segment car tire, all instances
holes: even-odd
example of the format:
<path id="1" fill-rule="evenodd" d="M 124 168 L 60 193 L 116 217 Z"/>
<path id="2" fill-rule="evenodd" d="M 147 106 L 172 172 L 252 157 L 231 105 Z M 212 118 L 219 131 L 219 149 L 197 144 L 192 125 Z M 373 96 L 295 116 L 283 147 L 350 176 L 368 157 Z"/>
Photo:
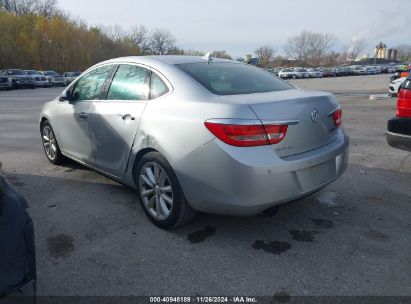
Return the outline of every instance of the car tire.
<path id="1" fill-rule="evenodd" d="M 56 165 L 62 164 L 65 160 L 65 158 L 62 154 L 59 147 L 57 140 L 57 139 L 53 130 L 50 123 L 46 121 L 42 123 L 41 128 L 41 134 L 44 151 L 48 160 L 53 164 Z"/>
<path id="2" fill-rule="evenodd" d="M 139 161 L 135 171 L 135 181 L 138 191 L 139 199 L 145 213 L 153 224 L 163 229 L 171 229 L 185 224 L 192 220 L 197 213 L 187 202 L 176 175 L 174 171 L 166 159 L 159 152 L 149 152 L 142 157 Z"/>

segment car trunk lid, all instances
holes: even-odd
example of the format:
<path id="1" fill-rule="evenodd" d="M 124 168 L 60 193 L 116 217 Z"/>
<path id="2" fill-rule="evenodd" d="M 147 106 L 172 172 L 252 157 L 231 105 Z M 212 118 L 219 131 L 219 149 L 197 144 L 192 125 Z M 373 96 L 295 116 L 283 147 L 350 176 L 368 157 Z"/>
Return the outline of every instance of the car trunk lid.
<path id="1" fill-rule="evenodd" d="M 328 144 L 335 140 L 336 134 L 336 127 L 332 114 L 339 106 L 334 96 L 329 93 L 296 89 L 281 91 L 243 95 L 221 96 L 220 102 L 243 104 L 248 104 L 255 114 L 264 124 L 289 122 L 288 130 L 284 140 L 279 143 L 272 146 L 278 156 L 282 158 L 306 152 Z"/>

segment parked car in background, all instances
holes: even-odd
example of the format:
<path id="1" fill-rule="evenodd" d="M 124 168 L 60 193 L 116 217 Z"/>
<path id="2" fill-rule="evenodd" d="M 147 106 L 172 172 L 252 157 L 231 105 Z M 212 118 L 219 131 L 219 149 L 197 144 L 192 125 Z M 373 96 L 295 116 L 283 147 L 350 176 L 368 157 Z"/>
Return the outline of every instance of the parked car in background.
<path id="1" fill-rule="evenodd" d="M 390 65 L 387 67 L 387 72 L 391 74 L 397 72 L 397 70 L 396 66 Z"/>
<path id="2" fill-rule="evenodd" d="M 0 161 L 0 270 L 0 303 L 7 303 L 8 297 L 21 296 L 26 297 L 21 303 L 35 303 L 35 299 L 36 291 L 35 287 L 36 277 L 36 268 L 34 238 L 33 223 L 27 211 L 28 206 L 26 201 L 20 193 L 15 190 L 5 177 L 2 171 Z M 13 303 L 20 303 L 19 300 L 12 298 Z"/>
<path id="3" fill-rule="evenodd" d="M 307 70 L 309 77 L 310 78 L 321 78 L 323 77 L 323 73 L 322 73 L 321 69 L 317 68 L 311 68 Z"/>
<path id="4" fill-rule="evenodd" d="M 303 68 L 297 68 L 295 71 L 295 77 L 299 79 L 305 78 L 309 78 L 310 76 L 309 71 L 308 73 L 307 69 Z"/>
<path id="5" fill-rule="evenodd" d="M 367 70 L 362 66 L 360 66 L 356 65 L 358 66 L 352 66 L 351 68 L 353 75 L 365 75 L 367 74 Z"/>
<path id="6" fill-rule="evenodd" d="M 335 76 L 334 73 L 333 69 L 329 68 L 322 68 L 321 71 L 323 75 L 323 77 L 333 77 Z"/>
<path id="7" fill-rule="evenodd" d="M 287 79 L 296 78 L 295 72 L 294 70 L 289 68 L 284 68 L 286 69 L 282 69 L 279 73 L 278 76 L 283 79 Z"/>
<path id="8" fill-rule="evenodd" d="M 48 82 L 48 85 L 51 86 L 66 86 L 66 82 L 65 78 L 61 75 L 54 71 L 41 71 L 40 73 L 46 77 Z"/>
<path id="9" fill-rule="evenodd" d="M 336 67 L 334 70 L 334 75 L 338 77 L 344 76 L 348 76 L 350 75 L 350 71 L 348 67 Z"/>
<path id="10" fill-rule="evenodd" d="M 10 77 L 6 75 L 1 75 L 0 73 L 0 89 L 11 90 L 13 87 L 13 83 L 11 77 Z"/>
<path id="11" fill-rule="evenodd" d="M 31 78 L 27 76 L 27 75 L 23 70 L 19 69 L 8 69 L 0 71 L 0 75 L 1 74 L 10 78 L 12 82 L 12 87 L 13 89 L 24 88 L 34 88 L 34 83 Z"/>
<path id="12" fill-rule="evenodd" d="M 381 71 L 379 67 L 375 66 L 368 66 L 364 69 L 366 70 L 366 74 L 369 75 L 374 75 L 381 74 Z"/>
<path id="13" fill-rule="evenodd" d="M 188 56 L 143 56 L 113 59 L 93 66 L 67 88 L 60 97 L 43 105 L 40 118 L 41 138 L 46 156 L 51 163 L 58 164 L 68 157 L 92 168 L 136 189 L 144 211 L 152 222 L 162 228 L 171 228 L 185 223 L 193 217 L 197 211 L 222 214 L 250 216 L 284 203 L 315 193 L 340 177 L 347 168 L 349 140 L 342 125 L 342 110 L 335 97 L 329 93 L 301 90 L 256 67 L 229 60 Z"/>
<path id="14" fill-rule="evenodd" d="M 47 78 L 38 71 L 34 70 L 25 70 L 25 72 L 27 75 L 27 76 L 31 78 L 35 87 L 45 87 L 49 85 Z"/>
<path id="15" fill-rule="evenodd" d="M 386 136 L 388 144 L 393 147 L 408 151 L 411 151 L 411 76 L 409 75 L 403 84 L 399 92 L 397 104 L 396 117 L 389 120 L 387 128 Z"/>
<path id="16" fill-rule="evenodd" d="M 63 74 L 63 78 L 64 77 L 66 81 L 66 85 L 68 85 L 72 82 L 79 76 L 81 75 L 81 72 L 66 72 Z"/>
<path id="17" fill-rule="evenodd" d="M 398 96 L 400 90 L 403 83 L 405 82 L 406 78 L 407 77 L 402 77 L 404 78 L 399 78 L 392 81 L 389 86 L 389 96 L 394 97 Z"/>

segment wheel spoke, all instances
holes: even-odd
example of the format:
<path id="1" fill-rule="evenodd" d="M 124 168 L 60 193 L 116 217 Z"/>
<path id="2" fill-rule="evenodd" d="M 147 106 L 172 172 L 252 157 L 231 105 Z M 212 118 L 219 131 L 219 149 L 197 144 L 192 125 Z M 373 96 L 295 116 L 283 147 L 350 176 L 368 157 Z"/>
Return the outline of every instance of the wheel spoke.
<path id="1" fill-rule="evenodd" d="M 156 180 L 152 170 L 150 167 L 146 167 L 145 172 L 146 170 L 147 177 L 149 178 L 153 185 L 156 184 Z"/>
<path id="2" fill-rule="evenodd" d="M 168 192 L 168 193 L 172 192 L 172 188 L 170 184 L 169 186 L 166 186 L 159 189 L 163 192 Z"/>
<path id="3" fill-rule="evenodd" d="M 162 212 L 162 214 L 166 217 L 168 217 L 170 213 L 170 211 L 163 197 L 160 197 L 160 205 Z"/>
<path id="4" fill-rule="evenodd" d="M 155 209 L 157 216 L 157 217 L 161 218 L 162 215 L 161 214 L 160 200 L 159 200 L 158 196 L 155 196 L 155 202 L 156 200 Z"/>
<path id="5" fill-rule="evenodd" d="M 150 179 L 146 176 L 144 175 L 139 176 L 141 177 L 141 178 L 145 183 L 146 184 L 150 187 L 153 188 L 154 186 L 154 185 Z"/>
<path id="6" fill-rule="evenodd" d="M 162 194 L 161 196 L 165 201 L 167 203 L 170 205 L 173 205 L 173 201 L 172 198 L 171 198 L 167 195 L 166 194 Z"/>
<path id="7" fill-rule="evenodd" d="M 142 191 L 141 195 L 144 197 L 147 197 L 154 193 L 154 190 L 152 189 L 149 189 Z"/>

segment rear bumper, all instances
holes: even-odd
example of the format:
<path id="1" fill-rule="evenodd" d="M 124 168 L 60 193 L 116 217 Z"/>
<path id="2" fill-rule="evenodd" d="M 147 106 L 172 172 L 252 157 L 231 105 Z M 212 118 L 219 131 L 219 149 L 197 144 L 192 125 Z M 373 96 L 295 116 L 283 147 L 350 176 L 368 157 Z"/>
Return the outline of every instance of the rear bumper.
<path id="1" fill-rule="evenodd" d="M 390 146 L 407 151 L 411 151 L 411 118 L 396 118 L 389 119 L 388 123 L 386 135 L 387 142 Z"/>
<path id="2" fill-rule="evenodd" d="M 347 169 L 349 140 L 341 128 L 338 138 L 330 144 L 317 149 L 293 156 L 284 158 L 279 158 L 270 146 L 247 148 L 240 148 L 229 146 L 216 139 L 177 162 L 174 167 L 187 200 L 194 209 L 204 212 L 231 215 L 248 216 L 257 214 L 271 207 L 288 202 L 318 191 L 341 176 Z"/>

